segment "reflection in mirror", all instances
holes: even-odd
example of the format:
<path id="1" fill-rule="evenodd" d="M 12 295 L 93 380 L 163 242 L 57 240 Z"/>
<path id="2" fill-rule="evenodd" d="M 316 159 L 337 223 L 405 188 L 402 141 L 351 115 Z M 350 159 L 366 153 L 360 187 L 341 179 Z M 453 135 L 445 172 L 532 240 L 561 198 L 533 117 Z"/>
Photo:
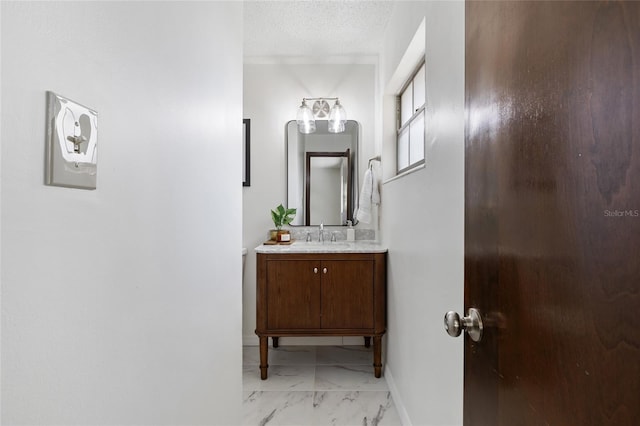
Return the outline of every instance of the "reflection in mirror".
<path id="1" fill-rule="evenodd" d="M 343 152 L 306 152 L 305 201 L 305 225 L 324 223 L 331 224 L 344 224 L 347 220 L 351 220 L 347 213 L 352 210 L 350 192 L 353 188 L 347 183 L 351 181 L 351 163 L 350 148 Z"/>
<path id="2" fill-rule="evenodd" d="M 327 121 L 317 120 L 316 125 L 316 133 L 304 134 L 298 132 L 296 121 L 290 121 L 286 127 L 287 171 L 287 207 L 299 209 L 292 225 L 303 225 L 309 226 L 322 224 L 329 225 L 346 225 L 347 220 L 353 220 L 353 211 L 357 203 L 358 173 L 357 166 L 358 138 L 359 124 L 352 120 L 347 121 L 344 133 L 328 133 Z"/>

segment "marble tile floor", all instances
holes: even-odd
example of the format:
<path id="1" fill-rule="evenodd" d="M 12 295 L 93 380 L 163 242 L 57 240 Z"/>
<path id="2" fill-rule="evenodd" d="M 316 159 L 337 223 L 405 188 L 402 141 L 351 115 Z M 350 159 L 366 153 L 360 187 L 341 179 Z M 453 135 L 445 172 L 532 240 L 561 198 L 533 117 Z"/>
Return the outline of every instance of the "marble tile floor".
<path id="1" fill-rule="evenodd" d="M 378 379 L 374 377 L 372 364 L 373 358 L 372 351 L 362 346 L 282 346 L 276 349 L 269 347 L 269 378 L 261 381 L 259 370 L 259 351 L 257 346 L 245 346 L 243 350 L 243 425 L 336 426 L 400 426 L 401 422 L 384 377 Z"/>

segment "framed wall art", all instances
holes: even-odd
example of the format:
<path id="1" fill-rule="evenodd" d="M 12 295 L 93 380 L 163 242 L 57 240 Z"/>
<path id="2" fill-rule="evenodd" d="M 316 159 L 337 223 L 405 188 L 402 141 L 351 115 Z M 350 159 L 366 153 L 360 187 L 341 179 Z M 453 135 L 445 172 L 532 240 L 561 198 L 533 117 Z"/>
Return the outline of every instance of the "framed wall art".
<path id="1" fill-rule="evenodd" d="M 243 141 L 242 145 L 243 159 L 243 186 L 250 186 L 250 119 L 243 119 Z"/>

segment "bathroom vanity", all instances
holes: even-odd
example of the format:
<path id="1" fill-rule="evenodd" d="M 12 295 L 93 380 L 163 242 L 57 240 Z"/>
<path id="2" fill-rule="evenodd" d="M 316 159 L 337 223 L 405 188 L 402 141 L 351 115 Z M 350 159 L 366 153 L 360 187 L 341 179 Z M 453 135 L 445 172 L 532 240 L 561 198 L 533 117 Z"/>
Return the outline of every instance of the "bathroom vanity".
<path id="1" fill-rule="evenodd" d="M 268 365 L 268 338 L 273 337 L 274 348 L 278 346 L 278 338 L 288 336 L 364 336 L 364 345 L 368 346 L 373 337 L 373 364 L 375 377 L 381 377 L 381 339 L 386 330 L 386 248 L 373 242 L 338 242 L 314 243 L 297 242 L 287 246 L 257 246 L 257 326 L 255 332 L 259 337 L 261 378 L 266 380 Z"/>

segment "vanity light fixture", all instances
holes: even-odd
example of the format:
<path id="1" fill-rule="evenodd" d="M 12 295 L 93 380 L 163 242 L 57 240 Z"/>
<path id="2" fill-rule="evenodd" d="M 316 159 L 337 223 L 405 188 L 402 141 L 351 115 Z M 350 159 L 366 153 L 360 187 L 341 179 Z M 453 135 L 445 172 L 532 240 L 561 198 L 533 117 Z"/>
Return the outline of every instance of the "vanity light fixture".
<path id="1" fill-rule="evenodd" d="M 307 106 L 306 102 L 307 98 L 303 98 L 301 106 L 298 108 L 297 117 L 297 121 L 298 129 L 300 133 L 307 134 L 314 133 L 316 130 L 315 119 L 311 109 Z"/>
<path id="2" fill-rule="evenodd" d="M 328 119 L 328 130 L 332 133 L 339 133 L 344 131 L 347 119 L 345 110 L 340 103 L 338 98 L 303 98 L 302 103 L 297 112 L 297 123 L 299 132 L 305 134 L 315 133 L 316 128 L 315 119 Z M 326 102 L 331 100 L 335 101 L 334 106 L 330 108 L 328 102 Z M 315 101 L 310 109 L 306 101 Z"/>
<path id="3" fill-rule="evenodd" d="M 331 109 L 328 122 L 328 131 L 331 133 L 340 133 L 345 131 L 345 125 L 347 120 L 346 116 L 346 112 L 340 103 L 337 98 L 334 105 Z"/>

